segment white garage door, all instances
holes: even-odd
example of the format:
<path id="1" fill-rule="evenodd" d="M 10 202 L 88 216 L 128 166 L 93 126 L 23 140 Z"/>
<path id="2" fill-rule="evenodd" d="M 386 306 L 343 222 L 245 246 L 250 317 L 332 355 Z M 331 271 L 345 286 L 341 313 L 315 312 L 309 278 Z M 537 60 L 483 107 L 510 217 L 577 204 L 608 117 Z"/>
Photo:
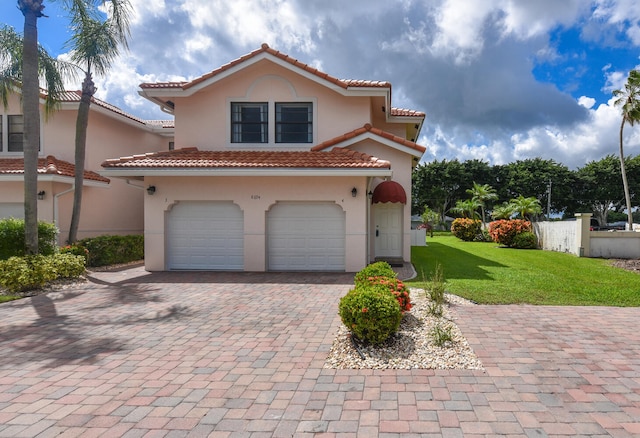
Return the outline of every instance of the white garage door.
<path id="1" fill-rule="evenodd" d="M 283 271 L 345 271 L 345 214 L 341 207 L 333 203 L 278 203 L 268 212 L 267 221 L 268 249 L 268 269 Z"/>
<path id="2" fill-rule="evenodd" d="M 15 218 L 20 219 L 24 218 L 24 203 L 0 203 L 0 218 L 11 218 L 11 217 Z"/>
<path id="3" fill-rule="evenodd" d="M 168 269 L 209 270 L 244 270 L 243 214 L 240 208 L 231 202 L 195 202 L 189 201 L 177 203 L 168 214 L 167 223 L 167 249 Z"/>

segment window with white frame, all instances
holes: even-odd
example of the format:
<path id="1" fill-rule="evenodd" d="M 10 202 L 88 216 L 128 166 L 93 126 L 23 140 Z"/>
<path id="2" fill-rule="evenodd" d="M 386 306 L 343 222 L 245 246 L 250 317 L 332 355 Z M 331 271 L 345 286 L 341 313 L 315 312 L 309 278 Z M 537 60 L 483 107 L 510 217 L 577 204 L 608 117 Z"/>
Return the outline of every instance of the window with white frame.
<path id="1" fill-rule="evenodd" d="M 24 119 L 22 115 L 0 115 L 0 152 L 23 152 Z"/>
<path id="2" fill-rule="evenodd" d="M 232 118 L 231 116 L 231 141 L 234 143 L 268 143 L 268 103 L 244 103 L 233 102 L 231 105 Z"/>
<path id="3" fill-rule="evenodd" d="M 276 117 L 275 124 L 275 143 L 312 143 L 313 139 L 313 108 L 312 103 L 306 102 L 297 102 L 293 103 L 275 103 L 275 113 Z"/>

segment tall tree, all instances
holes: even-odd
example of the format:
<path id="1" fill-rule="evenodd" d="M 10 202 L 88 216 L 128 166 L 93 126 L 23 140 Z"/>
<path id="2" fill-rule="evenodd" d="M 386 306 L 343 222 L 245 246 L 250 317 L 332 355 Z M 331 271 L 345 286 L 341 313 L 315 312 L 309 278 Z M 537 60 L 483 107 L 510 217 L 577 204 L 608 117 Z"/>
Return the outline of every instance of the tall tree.
<path id="1" fill-rule="evenodd" d="M 457 160 L 453 160 L 449 161 L 445 160 L 439 161 L 435 160 L 429 163 L 424 163 L 416 167 L 413 174 L 412 200 L 413 198 L 412 214 L 420 214 L 424 211 L 424 207 L 427 206 L 439 213 L 441 218 L 441 222 L 445 223 L 445 217 L 450 208 L 455 204 L 456 200 L 461 200 L 464 196 L 464 189 L 461 187 L 469 187 L 463 185 L 465 180 L 465 170 L 463 165 Z"/>
<path id="2" fill-rule="evenodd" d="M 18 0 L 17 4 L 24 17 L 23 47 L 22 58 L 22 94 L 24 125 L 23 135 L 24 165 L 24 198 L 25 220 L 25 242 L 27 254 L 38 254 L 37 180 L 37 168 L 40 139 L 39 89 L 38 70 L 38 43 L 37 20 L 44 16 L 43 12 L 44 8 L 43 0 Z"/>
<path id="3" fill-rule="evenodd" d="M 96 91 L 95 85 L 93 81 L 93 74 L 105 75 L 118 55 L 121 47 L 127 48 L 127 39 L 129 35 L 129 18 L 131 10 L 129 0 L 110 0 L 107 18 L 102 20 L 99 12 L 92 3 L 85 0 L 73 0 L 70 6 L 72 36 L 68 43 L 72 50 L 71 59 L 84 70 L 81 96 L 76 123 L 75 150 L 75 186 L 73 208 L 68 240 L 70 244 L 76 241 L 80 218 L 82 200 L 86 150 L 86 139 L 91 101 Z"/>
<path id="4" fill-rule="evenodd" d="M 466 200 L 458 200 L 453 208 L 451 208 L 451 211 L 457 214 L 460 214 L 464 217 L 472 219 L 478 219 L 477 209 L 481 207 L 481 205 L 479 201 L 475 199 L 468 199 Z"/>
<path id="5" fill-rule="evenodd" d="M 614 90 L 613 95 L 616 99 L 614 102 L 615 106 L 621 107 L 622 113 L 622 119 L 619 132 L 619 154 L 625 200 L 628 217 L 629 230 L 633 230 L 633 223 L 631 199 L 625 164 L 623 145 L 623 134 L 624 126 L 627 122 L 632 126 L 638 121 L 640 121 L 640 71 L 636 70 L 631 70 L 623 90 Z"/>
<path id="6" fill-rule="evenodd" d="M 589 162 L 577 170 L 577 182 L 575 189 L 581 201 L 581 211 L 592 211 L 600 226 L 605 226 L 610 212 L 619 212 L 624 210 L 625 201 L 624 196 L 620 191 L 621 171 L 618 158 L 614 155 L 609 155 L 597 161 Z M 640 193 L 640 181 L 636 175 L 640 169 L 640 157 L 625 157 L 625 167 L 629 172 L 629 188 L 631 196 Z"/>
<path id="7" fill-rule="evenodd" d="M 474 181 L 472 189 L 467 189 L 467 193 L 471 194 L 473 200 L 477 201 L 480 207 L 481 211 L 481 217 L 484 228 L 485 220 L 485 210 L 486 202 L 489 201 L 498 199 L 498 196 L 495 190 L 490 185 L 486 184 L 479 184 Z"/>

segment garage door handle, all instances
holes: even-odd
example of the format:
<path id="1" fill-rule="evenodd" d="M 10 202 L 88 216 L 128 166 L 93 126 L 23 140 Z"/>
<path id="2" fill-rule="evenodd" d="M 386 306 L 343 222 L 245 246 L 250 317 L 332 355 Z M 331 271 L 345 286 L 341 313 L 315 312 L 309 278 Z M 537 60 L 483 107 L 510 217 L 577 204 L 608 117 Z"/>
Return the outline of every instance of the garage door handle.
<path id="1" fill-rule="evenodd" d="M 379 230 L 376 230 L 376 237 L 380 236 L 379 235 Z"/>

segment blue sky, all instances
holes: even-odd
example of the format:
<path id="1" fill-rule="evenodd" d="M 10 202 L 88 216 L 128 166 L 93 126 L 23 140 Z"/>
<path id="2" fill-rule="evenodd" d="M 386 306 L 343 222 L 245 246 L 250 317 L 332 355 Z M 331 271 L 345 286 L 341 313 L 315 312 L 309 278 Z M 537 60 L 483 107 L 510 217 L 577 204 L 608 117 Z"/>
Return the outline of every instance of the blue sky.
<path id="1" fill-rule="evenodd" d="M 611 90 L 623 87 L 628 71 L 640 65 L 640 11 L 635 0 L 385 0 L 269 0 L 208 0 L 130 0 L 134 10 L 129 51 L 119 58 L 108 77 L 97 78 L 98 96 L 142 118 L 167 118 L 154 105 L 138 96 L 137 85 L 142 82 L 189 79 L 200 75 L 253 50 L 265 41 L 272 47 L 339 78 L 387 80 L 393 84 L 393 106 L 422 110 L 428 115 L 419 142 L 429 148 L 423 159 L 480 159 L 496 164 L 537 157 L 555 160 L 573 168 L 616 152 L 620 115 L 611 100 Z M 40 41 L 53 55 L 65 57 L 66 17 L 58 2 L 45 0 L 47 18 L 39 19 Z M 4 0 L 0 5 L 0 21 L 22 30 L 23 20 L 14 0 Z M 634 156 L 640 154 L 640 133 L 638 127 L 626 127 L 626 151 Z M 79 89 L 79 84 L 69 84 L 69 88 Z"/>

